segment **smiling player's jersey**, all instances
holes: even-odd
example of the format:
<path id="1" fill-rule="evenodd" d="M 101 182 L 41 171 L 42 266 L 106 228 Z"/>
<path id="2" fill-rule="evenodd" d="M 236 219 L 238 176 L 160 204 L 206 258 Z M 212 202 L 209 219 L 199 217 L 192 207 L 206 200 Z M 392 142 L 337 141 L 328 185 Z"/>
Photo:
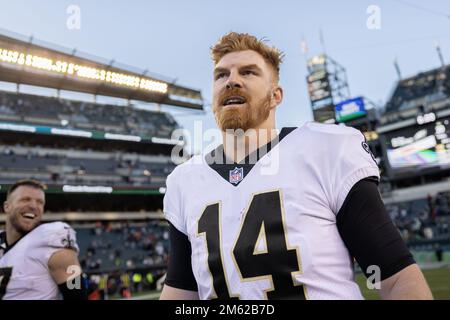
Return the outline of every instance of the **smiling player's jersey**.
<path id="1" fill-rule="evenodd" d="M 283 138 L 253 165 L 208 165 L 204 157 L 196 156 L 176 168 L 168 178 L 164 206 L 165 215 L 174 226 L 188 237 L 192 250 L 192 269 L 201 299 L 221 298 L 260 299 L 270 298 L 293 299 L 362 299 L 358 285 L 354 281 L 353 262 L 336 226 L 336 216 L 352 186 L 360 180 L 369 177 L 379 177 L 379 170 L 361 132 L 349 127 L 308 123 L 302 127 L 293 130 L 287 134 L 279 133 Z"/>
<path id="2" fill-rule="evenodd" d="M 6 247 L 5 233 L 0 233 L 0 299 L 38 300 L 47 300 L 62 299 L 57 285 L 49 273 L 48 262 L 53 253 L 64 248 L 70 248 L 78 252 L 78 247 L 76 243 L 75 232 L 70 226 L 65 223 L 59 222 L 41 224 L 23 237 L 10 247 Z"/>

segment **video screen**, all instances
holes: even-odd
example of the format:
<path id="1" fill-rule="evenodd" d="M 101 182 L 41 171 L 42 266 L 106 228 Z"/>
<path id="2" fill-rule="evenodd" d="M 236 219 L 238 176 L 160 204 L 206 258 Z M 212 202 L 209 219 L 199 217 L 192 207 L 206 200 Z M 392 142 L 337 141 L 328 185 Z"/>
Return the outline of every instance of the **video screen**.
<path id="1" fill-rule="evenodd" d="M 447 117 L 428 124 L 420 125 L 397 131 L 386 136 L 388 162 L 394 173 L 398 173 L 412 171 L 418 171 L 431 168 L 441 169 L 450 167 L 450 141 L 449 134 L 450 128 L 449 124 L 450 118 Z"/>

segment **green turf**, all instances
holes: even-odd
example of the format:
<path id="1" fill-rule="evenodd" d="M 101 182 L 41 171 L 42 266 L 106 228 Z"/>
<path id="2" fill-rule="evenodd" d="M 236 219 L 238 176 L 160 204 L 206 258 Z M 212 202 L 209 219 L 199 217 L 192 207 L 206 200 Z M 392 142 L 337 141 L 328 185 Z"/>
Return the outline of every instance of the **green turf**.
<path id="1" fill-rule="evenodd" d="M 432 291 L 434 298 L 438 300 L 450 300 L 450 268 L 444 268 L 442 269 L 437 269 L 423 270 L 424 275 Z M 357 274 L 356 280 L 360 287 L 362 293 L 365 298 L 369 300 L 378 300 L 379 296 L 376 290 L 369 290 L 366 285 L 366 278 L 361 274 Z M 153 291 L 149 292 L 134 293 L 133 297 L 143 296 L 143 299 L 158 299 L 157 291 Z M 115 299 L 119 298 L 118 295 L 110 298 Z"/>
<path id="2" fill-rule="evenodd" d="M 441 269 L 423 270 L 424 275 L 430 287 L 432 292 L 435 299 L 440 300 L 450 300 L 450 269 L 448 268 Z M 356 279 L 365 298 L 369 300 L 375 300 L 380 298 L 375 290 L 369 290 L 366 285 L 366 278 L 360 273 L 356 278 Z"/>

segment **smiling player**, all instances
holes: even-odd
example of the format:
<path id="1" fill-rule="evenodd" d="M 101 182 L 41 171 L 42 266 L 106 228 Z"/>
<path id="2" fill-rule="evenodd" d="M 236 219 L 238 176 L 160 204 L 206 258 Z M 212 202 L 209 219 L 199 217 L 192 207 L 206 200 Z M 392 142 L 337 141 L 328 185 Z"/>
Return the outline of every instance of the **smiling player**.
<path id="1" fill-rule="evenodd" d="M 78 252 L 74 230 L 67 224 L 59 222 L 41 224 L 45 203 L 45 186 L 35 180 L 21 180 L 12 185 L 8 191 L 6 200 L 4 204 L 4 210 L 6 214 L 6 230 L 0 233 L 0 299 L 29 300 L 82 299 L 86 298 L 85 290 L 83 286 L 84 281 L 77 281 L 73 277 L 82 272 L 77 258 Z"/>

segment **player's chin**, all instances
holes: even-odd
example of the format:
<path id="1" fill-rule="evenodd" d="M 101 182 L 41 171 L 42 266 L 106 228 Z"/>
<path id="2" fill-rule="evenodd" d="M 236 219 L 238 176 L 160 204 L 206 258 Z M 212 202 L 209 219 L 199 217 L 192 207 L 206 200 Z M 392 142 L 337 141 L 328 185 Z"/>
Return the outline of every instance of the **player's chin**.
<path id="1" fill-rule="evenodd" d="M 20 229 L 24 232 L 26 233 L 32 230 L 39 224 L 40 220 L 35 218 L 36 219 L 26 219 L 26 218 L 20 222 Z"/>
<path id="2" fill-rule="evenodd" d="M 227 119 L 222 119 L 222 120 L 219 125 L 222 131 L 224 131 L 228 132 L 233 131 L 230 133 L 233 133 L 237 131 L 245 131 L 245 129 L 241 119 L 237 118 L 225 118 Z"/>
<path id="3" fill-rule="evenodd" d="M 230 130 L 234 131 L 241 130 L 245 131 L 247 128 L 247 115 L 244 113 L 240 112 L 237 110 L 233 110 L 235 112 L 230 112 L 231 110 L 226 110 L 229 111 L 224 113 L 216 120 L 218 120 L 218 124 L 221 130 L 224 131 L 230 131 Z"/>

